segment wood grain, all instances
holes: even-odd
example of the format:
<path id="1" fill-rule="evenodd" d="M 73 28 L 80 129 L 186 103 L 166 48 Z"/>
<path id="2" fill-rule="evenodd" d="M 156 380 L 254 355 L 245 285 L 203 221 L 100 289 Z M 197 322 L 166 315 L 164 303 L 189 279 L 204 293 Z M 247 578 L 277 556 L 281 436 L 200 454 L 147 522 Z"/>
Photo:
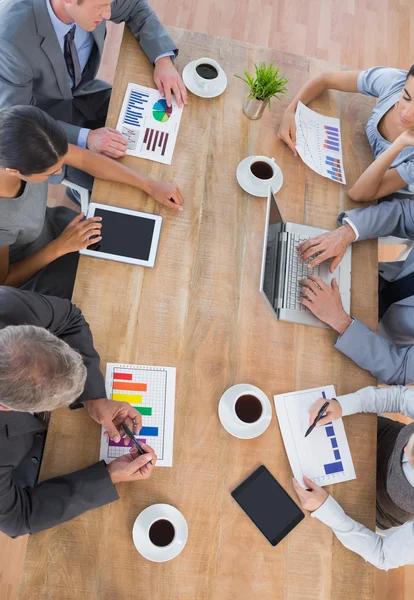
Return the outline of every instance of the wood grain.
<path id="1" fill-rule="evenodd" d="M 156 267 L 152 270 L 82 257 L 74 297 L 91 325 L 104 368 L 107 361 L 173 365 L 177 367 L 175 444 L 173 469 L 158 469 L 149 482 L 118 486 L 121 500 L 30 538 L 19 596 L 19 600 L 133 599 L 137 594 L 150 600 L 307 599 L 373 599 L 373 568 L 341 545 L 326 526 L 309 517 L 274 550 L 231 500 L 230 491 L 250 472 L 263 462 L 292 494 L 291 475 L 276 418 L 262 437 L 248 442 L 232 438 L 220 426 L 216 411 L 221 394 L 231 385 L 245 381 L 258 385 L 269 395 L 333 382 L 342 394 L 372 383 L 374 379 L 332 348 L 335 335 L 328 330 L 276 322 L 258 291 L 264 228 L 265 201 L 245 194 L 237 185 L 234 172 L 240 159 L 257 152 L 276 157 L 286 181 L 278 196 L 285 219 L 332 228 L 339 210 L 351 205 L 344 188 L 314 174 L 271 133 L 275 131 L 285 104 L 276 102 L 259 122 L 248 121 L 241 112 L 245 87 L 231 75 L 260 60 L 275 60 L 290 77 L 292 91 L 302 85 L 315 70 L 340 67 L 248 44 L 177 30 L 171 31 L 180 46 L 179 69 L 191 59 L 207 54 L 219 60 L 229 77 L 227 93 L 211 102 L 193 96 L 183 117 L 171 168 L 127 156 L 124 163 L 157 177 L 177 180 L 186 199 L 185 212 L 177 215 L 129 187 L 96 181 L 93 200 L 160 213 L 164 219 Z M 373 528 L 375 517 L 375 468 L 376 418 L 362 414 L 347 420 L 346 426 L 358 480 L 333 486 L 330 491 L 353 517 Z M 164 565 L 144 561 L 135 550 L 131 538 L 132 523 L 141 510 L 153 502 L 169 502 L 184 512 L 190 531 L 188 545 L 178 558 Z M 82 467 L 98 459 L 100 429 L 81 411 L 61 411 L 53 414 L 42 469 L 42 479 Z M 341 117 L 344 131 L 346 169 L 360 174 L 372 158 L 365 140 L 355 153 L 355 135 L 363 139 L 362 128 L 371 106 L 367 100 L 328 94 L 314 104 L 324 112 Z M 376 242 L 363 242 L 354 251 L 352 313 L 374 328 L 376 323 Z M 152 85 L 151 69 L 128 30 L 125 34 L 107 123 L 114 127 L 128 80 Z"/>

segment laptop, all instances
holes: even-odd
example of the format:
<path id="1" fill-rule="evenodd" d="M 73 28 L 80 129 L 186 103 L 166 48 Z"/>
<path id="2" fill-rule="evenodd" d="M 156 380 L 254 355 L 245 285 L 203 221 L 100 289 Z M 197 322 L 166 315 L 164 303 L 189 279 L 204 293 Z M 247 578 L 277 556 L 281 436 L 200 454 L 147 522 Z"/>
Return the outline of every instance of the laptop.
<path id="1" fill-rule="evenodd" d="M 312 314 L 307 307 L 300 303 L 302 293 L 298 282 L 311 274 L 321 277 L 325 282 L 330 283 L 335 276 L 338 283 L 344 310 L 350 313 L 351 261 L 351 247 L 348 248 L 340 264 L 332 275 L 329 271 L 330 261 L 326 261 L 313 269 L 301 261 L 296 247 L 302 242 L 327 232 L 328 230 L 283 221 L 273 190 L 270 186 L 268 198 L 260 286 L 261 291 L 276 318 L 280 320 L 322 327 L 328 327 Z"/>

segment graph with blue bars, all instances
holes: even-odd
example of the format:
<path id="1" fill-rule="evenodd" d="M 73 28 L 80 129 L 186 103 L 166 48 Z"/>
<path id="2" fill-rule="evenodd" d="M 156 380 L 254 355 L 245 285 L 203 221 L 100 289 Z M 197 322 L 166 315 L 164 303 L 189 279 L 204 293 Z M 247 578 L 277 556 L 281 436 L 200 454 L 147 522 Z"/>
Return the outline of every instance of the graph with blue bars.
<path id="1" fill-rule="evenodd" d="M 326 435 L 329 439 L 331 444 L 334 462 L 331 462 L 323 465 L 326 475 L 331 475 L 331 474 L 344 472 L 344 469 L 340 453 L 333 423 L 330 422 L 324 426 Z M 322 397 L 326 398 L 325 392 L 322 392 Z"/>
<path id="2" fill-rule="evenodd" d="M 136 127 L 140 127 L 143 114 L 145 107 L 149 100 L 149 95 L 145 93 L 136 91 L 137 90 L 131 90 L 131 91 L 127 106 L 124 119 L 124 123 L 128 125 Z"/>

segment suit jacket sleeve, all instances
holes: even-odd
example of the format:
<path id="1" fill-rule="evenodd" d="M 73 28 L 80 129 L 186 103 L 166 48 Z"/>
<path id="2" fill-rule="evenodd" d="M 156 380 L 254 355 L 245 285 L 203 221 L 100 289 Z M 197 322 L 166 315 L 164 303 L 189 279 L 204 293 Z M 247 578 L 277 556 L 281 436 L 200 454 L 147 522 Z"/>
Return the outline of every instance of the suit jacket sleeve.
<path id="1" fill-rule="evenodd" d="M 31 68 L 24 55 L 10 42 L 4 39 L 0 39 L 0 109 L 8 108 L 17 105 L 34 105 L 33 88 L 33 73 Z"/>
<path id="2" fill-rule="evenodd" d="M 341 224 L 344 217 L 348 217 L 358 230 L 360 240 L 377 238 L 383 236 L 393 235 L 405 238 L 414 239 L 414 203 L 408 199 L 394 199 L 391 201 L 385 201 L 377 205 L 372 205 L 366 208 L 357 209 L 345 212 L 338 216 L 338 223 Z"/>
<path id="3" fill-rule="evenodd" d="M 114 501 L 119 498 L 115 487 L 112 483 L 104 460 L 82 470 L 66 475 L 50 479 L 36 485 L 32 488 L 22 488 L 14 484 L 12 477 L 12 466 L 0 466 L 0 530 L 12 538 L 27 534 L 33 534 L 65 522 L 93 509 Z"/>
<path id="4" fill-rule="evenodd" d="M 146 0 L 114 0 L 111 4 L 111 21 L 118 23 L 125 22 L 129 27 L 151 63 L 154 63 L 156 58 L 162 54 L 172 51 L 177 57 L 178 51 L 176 45 L 165 29 L 155 13 Z"/>
<path id="5" fill-rule="evenodd" d="M 362 368 L 371 372 L 379 381 L 389 385 L 407 385 L 414 382 L 414 346 L 400 348 L 381 335 L 374 332 L 359 321 L 355 319 L 342 336 L 338 337 L 335 347 Z"/>

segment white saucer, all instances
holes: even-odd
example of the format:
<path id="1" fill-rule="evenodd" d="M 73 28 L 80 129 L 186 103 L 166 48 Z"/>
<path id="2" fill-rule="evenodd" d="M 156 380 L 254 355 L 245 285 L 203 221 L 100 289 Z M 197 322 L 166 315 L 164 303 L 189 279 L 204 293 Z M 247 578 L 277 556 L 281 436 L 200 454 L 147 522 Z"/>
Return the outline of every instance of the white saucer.
<path id="1" fill-rule="evenodd" d="M 248 176 L 249 164 L 254 156 L 250 156 L 242 160 L 238 165 L 236 173 L 237 181 L 244 191 L 254 196 L 261 197 L 268 197 L 268 189 L 270 185 L 275 193 L 277 193 L 283 185 L 283 175 L 279 166 L 275 162 L 276 171 L 275 176 L 266 183 L 266 186 L 261 187 L 255 185 L 249 180 Z"/>
<path id="2" fill-rule="evenodd" d="M 272 408 L 269 400 L 262 390 L 255 386 L 248 384 L 237 384 L 228 389 L 221 398 L 219 403 L 218 412 L 220 421 L 224 428 L 232 435 L 241 439 L 252 439 L 261 435 L 269 426 L 272 416 Z M 234 410 L 234 404 L 235 398 L 244 393 L 251 393 L 257 396 L 262 401 L 263 407 L 263 413 L 260 419 L 256 423 L 248 424 L 242 424 L 235 415 Z"/>
<path id="3" fill-rule="evenodd" d="M 227 76 L 221 68 L 218 78 L 216 79 L 213 87 L 207 90 L 203 90 L 196 82 L 194 77 L 196 61 L 192 61 L 186 65 L 182 73 L 182 78 L 188 90 L 194 94 L 203 98 L 214 98 L 222 94 L 225 90 L 227 86 Z"/>
<path id="4" fill-rule="evenodd" d="M 188 535 L 188 527 L 185 519 L 181 512 L 171 505 L 165 504 L 156 504 L 148 507 L 140 513 L 134 523 L 132 535 L 134 544 L 139 553 L 145 558 L 154 562 L 166 562 L 178 556 L 183 549 L 187 541 Z M 148 531 L 153 522 L 159 519 L 166 519 L 173 523 L 175 530 L 175 536 L 173 542 L 167 546 L 163 547 L 155 546 L 149 538 Z"/>

